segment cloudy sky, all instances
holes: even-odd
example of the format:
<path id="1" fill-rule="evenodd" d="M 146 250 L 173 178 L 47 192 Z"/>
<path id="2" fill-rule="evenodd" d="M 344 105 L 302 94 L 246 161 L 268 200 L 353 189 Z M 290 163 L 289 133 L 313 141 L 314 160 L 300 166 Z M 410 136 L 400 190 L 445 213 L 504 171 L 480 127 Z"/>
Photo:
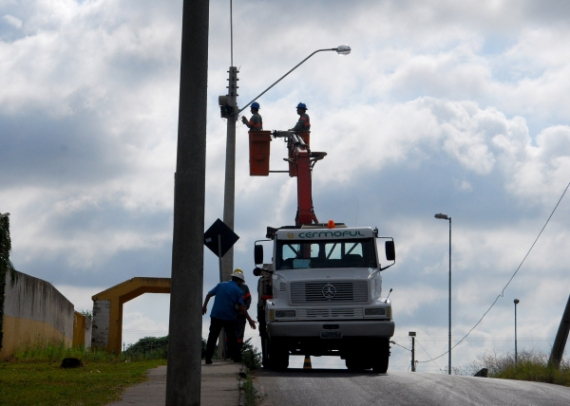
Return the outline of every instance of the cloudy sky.
<path id="1" fill-rule="evenodd" d="M 530 254 L 508 287 L 503 290 L 534 242 L 570 181 L 570 103 L 569 2 L 556 0 L 310 1 L 234 0 L 233 5 L 234 65 L 239 68 L 239 105 L 247 103 L 314 50 L 349 44 L 353 52 L 348 56 L 319 52 L 259 100 L 266 130 L 290 128 L 296 121 L 295 106 L 300 101 L 307 103 L 312 123 L 312 148 L 329 154 L 314 170 L 314 206 L 318 219 L 372 226 L 395 239 L 399 262 L 383 274 L 385 292 L 391 288 L 396 330 L 391 370 L 409 370 L 409 331 L 417 331 L 418 371 L 440 372 L 447 367 L 447 355 L 429 362 L 447 351 L 448 295 L 448 222 L 433 218 L 439 211 L 453 218 L 453 343 L 457 342 L 471 330 L 499 295 L 503 295 L 480 323 L 453 351 L 453 366 L 467 368 L 482 354 L 514 352 L 514 299 L 518 297 L 518 348 L 549 352 L 570 291 L 568 272 L 570 232 L 570 196 L 565 196 Z M 0 212 L 11 212 L 12 260 L 18 270 L 53 283 L 80 310 L 91 310 L 91 295 L 136 276 L 169 277 L 171 270 L 174 171 L 176 154 L 182 2 L 107 0 L 0 0 Z M 238 123 L 236 179 L 236 265 L 242 267 L 254 288 L 252 241 L 264 237 L 266 226 L 293 224 L 296 206 L 295 182 L 282 173 L 263 178 L 249 178 L 246 127 Z M 219 117 L 217 98 L 226 92 L 227 70 L 231 63 L 230 0 L 210 0 L 206 199 L 205 229 L 222 215 L 226 121 Z M 129 344 L 143 337 L 168 334 L 169 295 L 146 295 L 125 304 L 124 341 Z M 218 279 L 217 258 L 205 249 L 204 289 L 210 289 Z M 283 169 L 284 144 L 276 140 L 272 146 L 272 169 Z M 326 359 L 313 361 L 313 365 L 329 365 Z"/>

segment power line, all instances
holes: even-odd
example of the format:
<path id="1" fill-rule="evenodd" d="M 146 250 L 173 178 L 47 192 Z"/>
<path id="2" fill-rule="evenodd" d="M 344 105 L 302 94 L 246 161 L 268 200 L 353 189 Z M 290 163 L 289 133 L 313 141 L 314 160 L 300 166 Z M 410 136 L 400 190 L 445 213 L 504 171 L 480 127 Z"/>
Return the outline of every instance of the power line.
<path id="1" fill-rule="evenodd" d="M 439 358 L 438 356 L 437 358 L 433 358 L 427 361 L 415 361 L 418 363 L 430 362 L 430 361 L 434 363 L 440 372 L 442 370 L 439 366 L 435 361 L 435 359 Z M 416 340 L 416 342 L 424 351 L 430 358 L 431 356 L 427 351 L 421 344 L 419 340 Z M 445 355 L 444 353 L 443 355 Z"/>
<path id="2" fill-rule="evenodd" d="M 409 349 L 399 344 L 394 341 L 391 341 L 391 343 L 396 345 L 409 351 L 411 351 L 411 349 Z"/>
<path id="3" fill-rule="evenodd" d="M 542 234 L 558 207 L 567 191 L 570 186 L 569 182 L 562 194 L 554 208 L 538 235 L 529 249 L 521 262 L 509 280 L 500 293 L 488 309 L 474 326 L 466 333 L 464 337 L 455 344 L 452 348 L 453 349 L 463 342 L 470 334 L 482 321 L 489 312 L 494 306 L 500 297 L 504 297 L 504 293 L 506 289 L 519 271 Z M 435 360 L 449 353 L 449 351 L 444 352 L 444 353 L 437 357 L 427 361 L 417 361 L 420 362 L 427 362 Z"/>

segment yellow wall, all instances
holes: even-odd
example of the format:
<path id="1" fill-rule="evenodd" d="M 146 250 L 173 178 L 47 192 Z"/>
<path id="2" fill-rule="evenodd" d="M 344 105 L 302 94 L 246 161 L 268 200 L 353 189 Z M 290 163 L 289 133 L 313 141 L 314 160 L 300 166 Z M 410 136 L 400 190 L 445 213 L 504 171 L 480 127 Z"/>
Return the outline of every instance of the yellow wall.
<path id="1" fill-rule="evenodd" d="M 64 334 L 57 330 L 48 323 L 27 319 L 17 318 L 5 315 L 3 317 L 3 328 L 4 334 L 2 346 L 0 353 L 0 359 L 4 359 L 10 357 L 17 350 L 38 345 L 59 344 L 63 342 L 66 347 L 70 347 L 72 343 L 70 339 L 65 337 Z"/>
<path id="2" fill-rule="evenodd" d="M 78 348 L 84 348 L 85 346 L 86 319 L 87 318 L 78 312 L 74 312 L 74 318 L 73 341 L 73 347 Z"/>

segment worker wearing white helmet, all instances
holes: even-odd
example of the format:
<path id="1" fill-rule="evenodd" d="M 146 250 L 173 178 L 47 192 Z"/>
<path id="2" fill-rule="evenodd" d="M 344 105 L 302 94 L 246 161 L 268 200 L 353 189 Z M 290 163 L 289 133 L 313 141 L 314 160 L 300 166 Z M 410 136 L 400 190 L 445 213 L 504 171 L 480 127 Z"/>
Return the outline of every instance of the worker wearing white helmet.
<path id="1" fill-rule="evenodd" d="M 243 298 L 243 292 L 240 286 L 244 283 L 245 279 L 243 272 L 233 272 L 230 281 L 217 284 L 213 289 L 209 291 L 205 299 L 202 309 L 202 313 L 206 315 L 208 302 L 212 296 L 215 296 L 214 304 L 210 315 L 211 321 L 205 357 L 206 364 L 211 364 L 217 338 L 223 327 L 228 338 L 228 346 L 234 361 L 241 362 L 241 354 L 237 349 L 236 326 L 236 315 L 235 306 L 237 305 L 248 321 L 252 329 L 256 329 L 255 321 L 249 316 Z"/>
<path id="2" fill-rule="evenodd" d="M 242 349 L 245 330 L 246 322 L 246 316 L 242 313 L 240 308 L 236 305 L 236 327 L 237 349 L 240 354 Z M 245 307 L 249 310 L 252 300 L 250 290 L 245 281 L 239 286 L 242 290 L 243 294 L 242 299 L 244 302 Z M 234 275 L 239 275 L 243 276 L 243 271 L 238 268 L 234 270 Z M 230 352 L 230 356 L 232 355 Z"/>

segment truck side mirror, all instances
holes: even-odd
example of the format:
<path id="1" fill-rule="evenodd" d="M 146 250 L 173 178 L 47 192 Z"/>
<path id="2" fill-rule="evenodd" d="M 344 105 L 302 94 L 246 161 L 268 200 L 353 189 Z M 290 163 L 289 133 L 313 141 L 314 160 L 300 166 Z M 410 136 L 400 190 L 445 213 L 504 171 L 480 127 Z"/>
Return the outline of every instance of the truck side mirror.
<path id="1" fill-rule="evenodd" d="M 259 264 L 263 264 L 263 257 L 264 259 L 263 252 L 263 246 L 261 245 L 255 245 L 254 248 L 254 262 L 256 265 Z"/>
<path id="2" fill-rule="evenodd" d="M 385 242 L 385 247 L 386 257 L 388 261 L 395 261 L 396 258 L 394 241 L 390 240 L 389 240 Z"/>

